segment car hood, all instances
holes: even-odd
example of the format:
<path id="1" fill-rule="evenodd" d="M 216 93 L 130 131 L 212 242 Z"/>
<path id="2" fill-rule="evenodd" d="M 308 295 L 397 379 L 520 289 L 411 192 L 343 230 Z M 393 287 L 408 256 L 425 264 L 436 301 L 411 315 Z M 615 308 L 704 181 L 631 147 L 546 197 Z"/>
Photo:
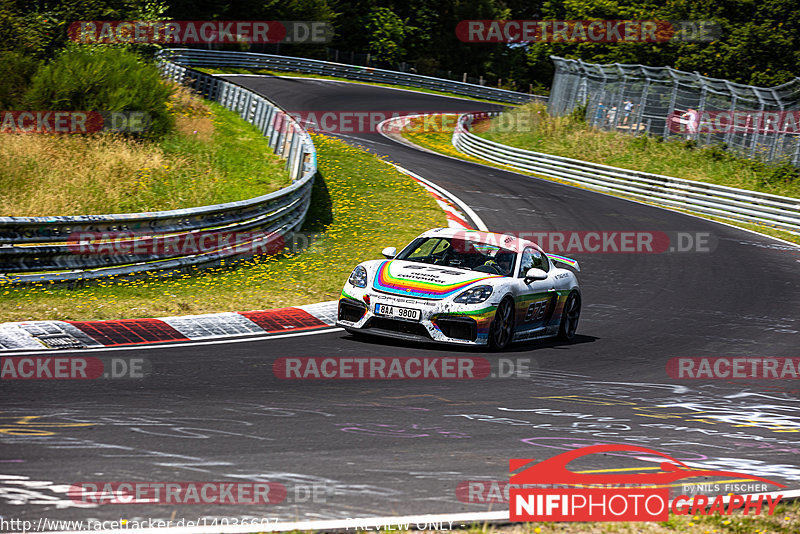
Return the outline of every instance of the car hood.
<path id="1" fill-rule="evenodd" d="M 450 267 L 430 265 L 421 263 L 398 260 L 381 261 L 377 266 L 373 280 L 373 288 L 381 292 L 413 297 L 432 299 L 442 299 L 456 295 L 474 283 L 486 280 L 492 280 L 504 277 L 498 275 L 494 275 Z"/>

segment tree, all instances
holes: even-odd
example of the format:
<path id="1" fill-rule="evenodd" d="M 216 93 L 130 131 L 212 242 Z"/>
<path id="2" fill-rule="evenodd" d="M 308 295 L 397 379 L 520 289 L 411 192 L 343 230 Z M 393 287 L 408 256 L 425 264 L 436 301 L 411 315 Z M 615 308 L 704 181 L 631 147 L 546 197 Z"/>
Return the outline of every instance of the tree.
<path id="1" fill-rule="evenodd" d="M 402 20 L 391 9 L 380 7 L 371 12 L 368 17 L 366 27 L 369 38 L 367 49 L 374 57 L 377 62 L 392 65 L 404 57 L 405 53 L 403 46 L 404 39 L 410 30 L 406 21 Z"/>

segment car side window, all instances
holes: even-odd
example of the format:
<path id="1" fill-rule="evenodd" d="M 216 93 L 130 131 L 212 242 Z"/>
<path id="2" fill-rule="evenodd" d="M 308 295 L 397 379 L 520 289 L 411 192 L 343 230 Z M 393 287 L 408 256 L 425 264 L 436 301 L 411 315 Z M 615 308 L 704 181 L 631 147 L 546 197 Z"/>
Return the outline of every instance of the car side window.
<path id="1" fill-rule="evenodd" d="M 548 261 L 541 252 L 531 247 L 527 247 L 523 250 L 518 277 L 524 277 L 528 270 L 532 268 L 537 268 L 547 272 L 549 269 Z"/>

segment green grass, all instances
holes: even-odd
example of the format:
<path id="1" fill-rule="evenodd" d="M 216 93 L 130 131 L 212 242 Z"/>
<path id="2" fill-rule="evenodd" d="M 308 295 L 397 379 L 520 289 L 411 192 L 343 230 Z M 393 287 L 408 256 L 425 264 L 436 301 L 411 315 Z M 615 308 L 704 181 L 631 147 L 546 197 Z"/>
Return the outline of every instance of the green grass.
<path id="1" fill-rule="evenodd" d="M 176 120 L 176 130 L 158 142 L 138 142 L 115 135 L 5 135 L 0 148 L 0 212 L 5 216 L 45 216 L 140 212 L 186 208 L 247 199 L 274 191 L 289 184 L 290 178 L 283 161 L 274 155 L 258 129 L 217 104 L 207 104 L 198 98 L 179 90 L 179 98 L 170 105 Z"/>
<path id="2" fill-rule="evenodd" d="M 161 191 L 155 188 L 150 191 L 153 204 L 166 195 L 188 186 L 195 187 L 210 180 L 213 184 L 206 193 L 207 199 L 202 203 L 218 203 L 246 199 L 265 194 L 290 184 L 291 180 L 285 166 L 286 162 L 273 153 L 267 140 L 255 125 L 245 122 L 237 114 L 211 102 L 210 106 L 215 118 L 215 129 L 212 142 L 204 142 L 185 135 L 172 135 L 160 144 L 165 153 L 173 157 L 187 160 L 189 164 L 183 176 L 175 176 L 167 183 L 161 185 Z M 203 176 L 188 168 L 206 168 Z"/>
<path id="3" fill-rule="evenodd" d="M 287 71 L 277 71 L 266 69 L 243 68 L 237 67 L 231 67 L 229 68 L 196 68 L 196 70 L 209 74 L 255 74 L 304 78 L 324 79 L 328 80 L 341 81 L 366 85 L 382 87 L 399 88 L 419 92 L 469 100 L 479 102 L 495 104 L 512 105 L 507 103 L 491 100 L 472 97 L 450 92 L 433 90 L 411 86 L 359 81 L 345 78 L 322 75 Z"/>
<path id="4" fill-rule="evenodd" d="M 784 196 L 800 197 L 800 173 L 795 174 L 794 179 L 785 173 L 788 168 L 765 164 L 755 160 L 738 157 L 717 147 L 695 147 L 693 142 L 678 140 L 663 141 L 660 137 L 640 136 L 636 137 L 620 132 L 609 132 L 589 127 L 583 122 L 572 117 L 548 117 L 545 105 L 533 103 L 521 106 L 478 126 L 474 130 L 477 135 L 496 142 L 529 150 L 635 170 Z"/>
<path id="5" fill-rule="evenodd" d="M 406 130 L 401 133 L 404 138 L 421 147 L 456 158 L 523 174 L 530 174 L 551 181 L 591 190 L 590 188 L 574 183 L 545 176 L 529 173 L 503 165 L 462 153 L 452 145 L 452 136 L 456 115 L 444 115 L 434 119 L 429 118 L 427 123 L 421 118 L 412 119 Z M 795 243 L 800 244 L 800 236 L 765 226 L 741 222 L 731 221 L 711 216 L 702 217 L 758 232 Z M 581 154 L 569 153 L 561 153 L 557 155 L 579 159 L 584 159 Z M 616 193 L 614 195 L 643 202 L 643 200 Z M 687 160 L 696 156 L 692 154 L 682 156 Z M 673 176 L 678 174 L 667 171 L 662 174 Z M 685 210 L 675 210 L 694 215 L 699 215 Z M 538 147 L 536 151 L 547 152 L 544 148 Z M 504 142 L 497 137 L 493 137 L 498 142 Z M 486 137 L 485 131 L 482 136 Z M 734 187 L 743 187 L 739 185 Z"/>
<path id="6" fill-rule="evenodd" d="M 461 159 L 478 163 L 485 164 L 517 172 L 511 167 L 494 163 L 460 152 L 452 143 L 452 136 L 458 115 L 452 114 L 442 114 L 444 115 L 411 118 L 405 129 L 401 133 L 402 137 L 415 144 L 436 152 Z"/>
<path id="7" fill-rule="evenodd" d="M 319 174 L 312 199 L 313 209 L 307 218 L 306 231 L 322 234 L 307 251 L 289 256 L 263 256 L 236 267 L 222 267 L 170 279 L 144 278 L 123 284 L 113 278 L 79 289 L 71 290 L 52 284 L 40 284 L 23 288 L 0 287 L 0 321 L 130 318 L 262 309 L 317 302 L 337 298 L 346 278 L 358 262 L 380 257 L 380 251 L 387 246 L 403 246 L 422 231 L 447 224 L 444 215 L 433 199 L 421 186 L 372 154 L 327 136 L 313 135 L 318 151 Z"/>

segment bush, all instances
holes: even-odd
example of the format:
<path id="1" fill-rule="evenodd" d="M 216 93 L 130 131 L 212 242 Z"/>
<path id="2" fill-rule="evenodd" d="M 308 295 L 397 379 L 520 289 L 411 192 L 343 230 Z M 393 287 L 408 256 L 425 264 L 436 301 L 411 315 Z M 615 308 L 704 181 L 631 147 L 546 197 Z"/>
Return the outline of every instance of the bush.
<path id="1" fill-rule="evenodd" d="M 736 159 L 733 155 L 727 151 L 728 148 L 726 143 L 714 143 L 716 144 L 707 145 L 702 149 L 705 156 L 714 161 L 726 161 Z"/>
<path id="2" fill-rule="evenodd" d="M 799 169 L 787 161 L 784 161 L 780 163 L 769 165 L 766 174 L 762 179 L 762 181 L 768 184 L 790 184 L 797 181 L 800 181 L 800 169 Z"/>
<path id="3" fill-rule="evenodd" d="M 630 147 L 637 150 L 642 151 L 646 151 L 648 147 L 651 140 L 646 132 L 645 134 L 637 136 L 630 142 Z"/>
<path id="4" fill-rule="evenodd" d="M 569 114 L 570 121 L 576 124 L 586 124 L 586 114 L 588 107 L 588 100 L 581 103 L 577 104 Z"/>
<path id="5" fill-rule="evenodd" d="M 78 46 L 74 45 L 66 48 L 51 62 L 37 71 L 25 97 L 26 105 L 31 109 L 69 111 L 106 111 L 110 112 L 135 111 L 148 113 L 152 122 L 148 131 L 137 135 L 148 138 L 160 138 L 173 129 L 174 121 L 168 110 L 167 104 L 171 91 L 168 85 L 162 80 L 156 67 L 147 63 L 133 52 L 120 48 Z"/>
<path id="6" fill-rule="evenodd" d="M 2 83 L 0 87 L 0 109 L 7 110 L 21 109 L 23 105 L 23 99 L 34 75 L 39 67 L 40 62 L 33 58 L 14 51 L 1 51 L 0 56 L 0 79 Z"/>

